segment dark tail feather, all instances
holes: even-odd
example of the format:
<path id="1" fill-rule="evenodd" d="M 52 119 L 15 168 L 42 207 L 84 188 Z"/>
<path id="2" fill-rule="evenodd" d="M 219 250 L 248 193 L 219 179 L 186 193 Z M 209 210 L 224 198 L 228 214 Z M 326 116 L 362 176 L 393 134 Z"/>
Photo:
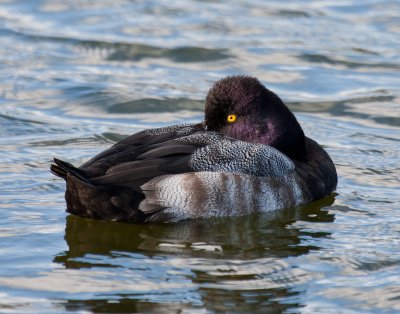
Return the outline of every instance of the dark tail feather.
<path id="1" fill-rule="evenodd" d="M 71 174 L 85 182 L 90 184 L 90 182 L 83 171 L 80 169 L 67 162 L 54 158 L 55 165 L 53 163 L 50 167 L 51 172 L 55 175 L 64 179 L 66 179 L 68 173 Z"/>
<path id="2" fill-rule="evenodd" d="M 51 173 L 61 178 L 66 179 L 67 175 L 67 172 L 62 169 L 62 168 L 55 164 L 51 164 L 50 169 Z"/>

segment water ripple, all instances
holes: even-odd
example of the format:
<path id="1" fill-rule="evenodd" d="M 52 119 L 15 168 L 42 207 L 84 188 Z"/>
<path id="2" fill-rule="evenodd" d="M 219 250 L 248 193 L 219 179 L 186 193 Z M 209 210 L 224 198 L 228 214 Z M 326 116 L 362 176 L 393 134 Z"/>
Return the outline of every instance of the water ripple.
<path id="1" fill-rule="evenodd" d="M 399 245 L 400 107 L 398 36 L 400 32 L 398 20 L 399 3 L 392 1 L 343 2 L 311 1 L 242 1 L 234 4 L 217 1 L 188 1 L 185 6 L 177 0 L 134 1 L 117 0 L 90 1 L 0 0 L 0 238 L 0 312 L 152 312 L 163 313 L 268 312 L 343 313 L 398 312 L 400 293 L 398 286 L 400 262 L 397 250 Z M 51 175 L 48 168 L 53 156 L 63 158 L 77 165 L 130 134 L 144 129 L 175 123 L 202 121 L 205 95 L 212 83 L 225 75 L 249 74 L 257 77 L 269 88 L 279 94 L 296 114 L 307 135 L 323 145 L 337 165 L 339 184 L 337 194 L 307 206 L 265 215 L 167 225 L 134 225 L 93 221 L 68 216 L 65 221 L 64 183 Z"/>

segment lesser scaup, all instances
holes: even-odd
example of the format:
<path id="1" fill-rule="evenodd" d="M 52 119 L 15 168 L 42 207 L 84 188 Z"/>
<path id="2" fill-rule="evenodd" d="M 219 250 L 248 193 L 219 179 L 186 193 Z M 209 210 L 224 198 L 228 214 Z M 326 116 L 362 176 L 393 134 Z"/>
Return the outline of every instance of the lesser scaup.
<path id="1" fill-rule="evenodd" d="M 336 169 L 330 157 L 318 143 L 305 136 L 301 127 L 293 114 L 278 96 L 266 88 L 255 78 L 244 76 L 230 76 L 215 83 L 206 98 L 204 123 L 176 125 L 138 132 L 119 142 L 77 168 L 56 158 L 51 170 L 54 174 L 66 180 L 66 193 L 67 211 L 80 216 L 108 220 L 117 220 L 137 222 L 171 222 L 185 219 L 248 214 L 248 213 L 281 209 L 305 204 L 325 196 L 335 190 L 337 183 Z"/>

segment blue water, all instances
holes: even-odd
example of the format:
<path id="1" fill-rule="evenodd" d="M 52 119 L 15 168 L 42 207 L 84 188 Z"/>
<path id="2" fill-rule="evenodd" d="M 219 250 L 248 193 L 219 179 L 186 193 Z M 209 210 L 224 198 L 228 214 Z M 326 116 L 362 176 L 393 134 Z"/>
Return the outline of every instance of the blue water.
<path id="1" fill-rule="evenodd" d="M 28 1 L 0 0 L 0 313 L 118 312 L 195 313 L 400 313 L 400 46 L 399 1 L 370 0 L 362 1 L 185 1 Z M 335 162 L 339 176 L 337 194 L 304 207 L 266 214 L 164 225 L 140 225 L 93 221 L 66 215 L 63 196 L 65 184 L 47 171 L 53 156 L 63 158 L 77 165 L 129 134 L 146 128 L 201 120 L 205 95 L 214 81 L 231 74 L 246 74 L 255 76 L 284 99 L 295 113 L 308 136 L 323 144 Z"/>

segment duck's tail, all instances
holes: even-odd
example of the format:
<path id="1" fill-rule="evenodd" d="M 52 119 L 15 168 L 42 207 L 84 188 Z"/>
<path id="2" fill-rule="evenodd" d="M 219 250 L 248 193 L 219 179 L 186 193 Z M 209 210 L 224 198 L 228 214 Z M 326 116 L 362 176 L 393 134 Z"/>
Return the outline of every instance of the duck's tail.
<path id="1" fill-rule="evenodd" d="M 67 212 L 80 216 L 85 217 L 106 220 L 111 220 L 140 222 L 144 221 L 148 215 L 137 209 L 139 203 L 144 197 L 142 193 L 123 187 L 117 187 L 110 185 L 99 185 L 94 182 L 93 176 L 89 170 L 76 167 L 67 162 L 54 158 L 54 163 L 50 167 L 51 172 L 55 175 L 65 180 L 67 185 L 65 196 L 67 207 Z"/>
<path id="2" fill-rule="evenodd" d="M 50 169 L 51 172 L 55 175 L 66 180 L 69 173 L 86 183 L 90 183 L 84 171 L 76 167 L 69 163 L 56 158 L 54 158 L 54 160 L 55 164 L 51 164 Z"/>

